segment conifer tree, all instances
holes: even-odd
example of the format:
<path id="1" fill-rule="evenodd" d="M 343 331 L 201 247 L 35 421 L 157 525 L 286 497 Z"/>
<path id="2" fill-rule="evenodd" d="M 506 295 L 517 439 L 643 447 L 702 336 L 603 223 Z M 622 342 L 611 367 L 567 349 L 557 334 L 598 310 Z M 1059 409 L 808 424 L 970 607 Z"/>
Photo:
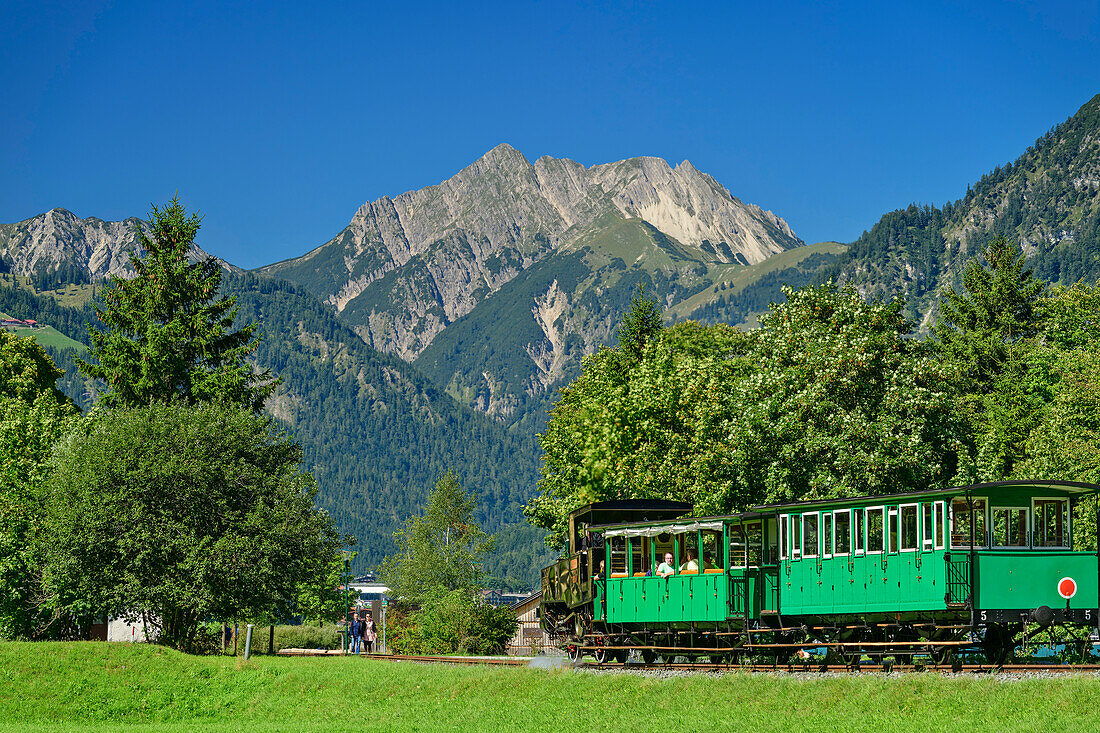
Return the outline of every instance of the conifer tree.
<path id="1" fill-rule="evenodd" d="M 1039 331 L 1041 324 L 1037 307 L 1046 285 L 1034 276 L 1031 269 L 1025 267 L 1025 256 L 1005 238 L 999 237 L 989 242 L 982 253 L 987 266 L 976 260 L 969 262 L 964 274 L 965 295 L 949 287 L 940 305 L 940 313 L 934 332 L 940 350 L 944 357 L 959 368 L 960 375 L 979 391 L 983 391 L 1001 372 L 1013 344 L 1034 337 Z"/>
<path id="2" fill-rule="evenodd" d="M 267 371 L 257 374 L 246 359 L 256 348 L 253 323 L 232 331 L 237 311 L 234 298 L 218 294 L 222 276 L 221 264 L 212 255 L 193 263 L 188 258 L 202 219 L 196 214 L 189 215 L 176 196 L 163 208 L 152 206 L 148 232 L 139 224 L 135 229 L 145 257 L 131 253 L 131 265 L 137 276 L 129 280 L 115 276 L 103 293 L 104 306 L 95 310 L 106 328 L 101 331 L 89 326 L 94 362 L 79 361 L 81 372 L 105 383 L 109 391 L 100 397 L 106 406 L 138 406 L 180 398 L 190 404 L 218 399 L 259 411 L 277 383 Z"/>
<path id="3" fill-rule="evenodd" d="M 629 311 L 625 315 L 617 330 L 620 350 L 632 364 L 641 360 L 646 346 L 658 336 L 663 328 L 663 319 L 657 301 L 646 296 L 644 283 L 641 283 L 632 298 Z"/>

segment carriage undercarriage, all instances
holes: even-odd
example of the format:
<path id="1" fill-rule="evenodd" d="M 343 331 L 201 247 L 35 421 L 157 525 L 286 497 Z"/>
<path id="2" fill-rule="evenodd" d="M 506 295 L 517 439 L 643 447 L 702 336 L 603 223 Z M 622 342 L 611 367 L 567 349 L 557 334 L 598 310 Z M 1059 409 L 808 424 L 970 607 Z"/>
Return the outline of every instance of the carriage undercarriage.
<path id="1" fill-rule="evenodd" d="M 600 664 L 611 662 L 625 663 L 632 655 L 645 664 L 704 661 L 719 665 L 784 665 L 796 661 L 855 667 L 865 664 L 913 664 L 920 661 L 938 666 L 959 667 L 964 661 L 1000 666 L 1018 659 L 1037 658 L 1072 663 L 1092 661 L 1093 639 L 1096 626 L 1085 621 L 1082 613 L 1035 622 L 1031 612 L 1015 611 L 987 612 L 988 621 L 972 623 L 969 611 L 922 614 L 882 614 L 866 617 L 767 617 L 757 620 L 734 619 L 724 624 L 611 624 L 593 621 L 582 608 L 573 613 L 567 613 L 554 634 L 560 647 L 574 662 L 589 654 Z"/>

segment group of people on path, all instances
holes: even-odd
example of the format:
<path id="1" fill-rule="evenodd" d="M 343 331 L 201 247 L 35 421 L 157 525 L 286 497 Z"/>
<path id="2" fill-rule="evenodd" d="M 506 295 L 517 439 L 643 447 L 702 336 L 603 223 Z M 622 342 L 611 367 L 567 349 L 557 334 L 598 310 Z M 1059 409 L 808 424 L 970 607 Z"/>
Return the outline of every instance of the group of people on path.
<path id="1" fill-rule="evenodd" d="M 366 653 L 370 654 L 377 639 L 377 630 L 371 611 L 367 610 L 361 617 L 358 613 L 354 615 L 349 630 L 350 637 L 349 639 L 350 653 L 359 654 L 361 649 Z"/>

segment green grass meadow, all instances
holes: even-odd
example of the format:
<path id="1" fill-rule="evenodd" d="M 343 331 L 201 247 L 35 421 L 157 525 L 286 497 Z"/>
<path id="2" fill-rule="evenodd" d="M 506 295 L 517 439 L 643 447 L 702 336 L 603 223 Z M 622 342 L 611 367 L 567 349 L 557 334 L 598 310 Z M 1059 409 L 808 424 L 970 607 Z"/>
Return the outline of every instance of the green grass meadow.
<path id="1" fill-rule="evenodd" d="M 1078 675 L 1031 679 L 980 676 L 946 677 L 924 672 L 897 676 L 811 677 L 738 673 L 668 677 L 551 669 L 456 667 L 347 658 L 253 657 L 247 664 L 230 657 L 192 657 L 154 646 L 93 643 L 2 643 L 0 651 L 0 731 L 83 730 L 520 730 L 617 730 L 625 732 L 843 730 L 906 731 L 1036 730 L 1100 730 L 1100 677 Z"/>

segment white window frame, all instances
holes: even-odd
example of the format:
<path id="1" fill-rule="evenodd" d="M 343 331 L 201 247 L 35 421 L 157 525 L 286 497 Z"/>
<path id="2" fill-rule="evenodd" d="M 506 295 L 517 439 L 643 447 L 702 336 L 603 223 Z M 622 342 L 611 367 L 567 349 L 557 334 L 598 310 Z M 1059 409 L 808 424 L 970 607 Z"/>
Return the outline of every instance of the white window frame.
<path id="1" fill-rule="evenodd" d="M 881 505 L 865 509 L 865 551 L 867 555 L 881 554 L 885 554 L 887 547 L 888 537 L 887 514 L 885 505 Z M 881 549 L 877 550 L 870 550 L 869 545 L 870 532 L 869 534 L 870 515 L 874 512 L 878 512 L 882 520 L 882 538 Z"/>
<path id="2" fill-rule="evenodd" d="M 867 509 L 863 507 L 851 509 L 852 514 L 853 552 L 854 556 L 861 556 L 865 554 L 866 550 L 866 525 L 867 527 L 866 515 Z M 856 519 L 857 516 L 861 518 L 861 521 Z M 858 536 L 858 545 L 855 540 Z"/>
<path id="3" fill-rule="evenodd" d="M 988 506 L 987 537 L 987 545 L 990 550 L 1018 551 L 1031 548 L 1032 526 L 1032 511 L 1028 506 L 1008 505 L 1000 505 L 996 506 Z M 1023 511 L 1026 518 L 1026 531 L 1025 543 L 1022 545 L 1004 545 L 998 546 L 993 543 L 995 518 L 996 510 Z"/>
<path id="4" fill-rule="evenodd" d="M 1030 546 L 1037 549 L 1046 550 L 1070 550 L 1072 545 L 1072 507 L 1069 497 L 1032 497 L 1031 502 L 1031 512 L 1029 518 L 1029 532 Z M 1063 532 L 1063 539 L 1066 540 L 1065 544 L 1039 547 L 1034 543 L 1035 527 L 1035 506 L 1037 501 L 1058 501 L 1065 502 L 1067 506 L 1066 525 Z"/>
<path id="5" fill-rule="evenodd" d="M 900 504 L 897 509 L 898 525 L 898 540 L 900 552 L 915 552 L 919 551 L 921 545 L 920 538 L 920 524 L 921 520 L 919 503 L 908 503 L 906 504 Z M 914 538 L 915 546 L 908 549 L 904 547 L 904 524 L 902 520 L 903 512 L 907 508 L 913 508 L 915 516 L 915 529 Z"/>
<path id="6" fill-rule="evenodd" d="M 936 514 L 935 503 L 930 501 L 921 501 L 918 511 L 918 545 L 921 552 L 929 552 L 934 551 L 935 547 L 936 525 Z M 931 523 L 930 536 L 925 537 L 925 523 L 924 521 L 926 512 L 930 512 Z"/>
<path id="7" fill-rule="evenodd" d="M 934 550 L 945 550 L 945 536 L 949 535 L 950 525 L 945 523 L 946 515 L 946 503 L 942 500 L 938 500 L 933 503 L 933 518 Z"/>
<path id="8" fill-rule="evenodd" d="M 826 559 L 832 558 L 833 553 L 833 534 L 835 530 L 834 517 L 831 511 L 820 512 L 819 523 L 819 547 L 821 551 L 821 558 Z M 828 525 L 827 532 L 824 526 L 827 522 Z"/>
<path id="9" fill-rule="evenodd" d="M 780 515 L 777 525 L 778 538 L 778 543 L 779 547 L 778 552 L 780 562 L 787 559 L 788 555 L 789 531 L 789 515 Z"/>
<path id="10" fill-rule="evenodd" d="M 833 556 L 846 557 L 852 554 L 852 541 L 853 529 L 852 525 L 853 513 L 852 509 L 833 511 Z M 837 532 L 837 515 L 848 514 L 848 535 L 844 552 L 838 552 L 836 540 Z"/>
<path id="11" fill-rule="evenodd" d="M 817 537 L 815 543 L 815 555 L 807 555 L 803 550 L 802 557 L 805 559 L 816 558 L 820 556 L 821 542 L 821 537 L 820 514 L 817 512 L 810 512 L 800 516 L 801 526 L 801 530 L 800 543 L 804 551 L 806 539 L 806 520 L 811 517 L 815 519 L 817 524 L 816 533 Z"/>
<path id="12" fill-rule="evenodd" d="M 802 530 L 801 515 L 791 515 L 791 522 L 790 531 L 792 554 L 792 559 L 797 560 L 802 559 L 801 551 L 802 549 Z M 796 528 L 798 535 L 796 539 L 795 535 Z"/>
<path id="13" fill-rule="evenodd" d="M 894 545 L 900 545 L 901 536 L 900 519 L 900 512 L 898 506 L 887 506 L 886 518 L 886 522 L 884 526 L 884 548 L 887 554 L 898 554 L 900 548 Z M 892 544 L 890 540 L 891 534 L 891 526 L 897 526 L 897 532 L 896 539 Z"/>

